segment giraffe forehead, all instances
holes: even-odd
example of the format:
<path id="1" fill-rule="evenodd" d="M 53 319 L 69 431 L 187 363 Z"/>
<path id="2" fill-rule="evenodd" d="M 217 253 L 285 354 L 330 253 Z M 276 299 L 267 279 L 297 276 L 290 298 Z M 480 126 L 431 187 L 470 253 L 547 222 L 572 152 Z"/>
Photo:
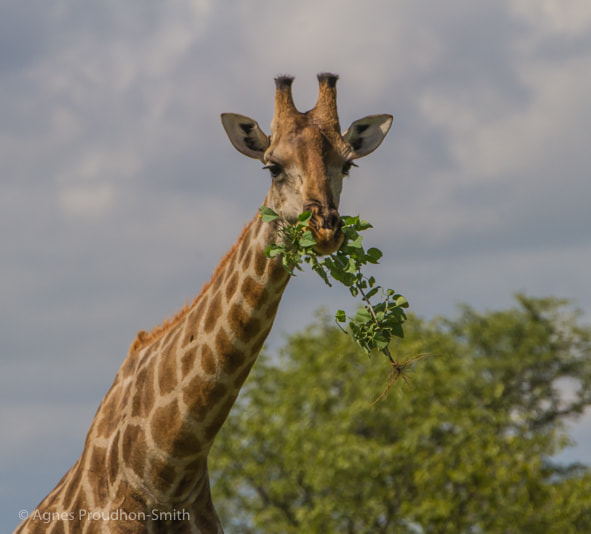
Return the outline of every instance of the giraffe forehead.
<path id="1" fill-rule="evenodd" d="M 346 144 L 339 133 L 333 129 L 324 127 L 311 121 L 308 125 L 301 125 L 293 124 L 280 130 L 273 135 L 267 154 L 267 159 L 280 159 L 285 166 L 291 164 L 305 167 L 311 164 L 330 163 L 331 158 L 342 157 L 346 152 Z"/>

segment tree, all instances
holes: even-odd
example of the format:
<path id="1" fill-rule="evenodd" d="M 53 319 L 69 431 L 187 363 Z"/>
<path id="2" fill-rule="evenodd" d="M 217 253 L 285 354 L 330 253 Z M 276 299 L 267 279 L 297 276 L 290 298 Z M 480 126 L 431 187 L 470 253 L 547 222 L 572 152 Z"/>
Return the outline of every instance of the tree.
<path id="1" fill-rule="evenodd" d="M 406 376 L 409 386 L 400 378 L 383 399 L 372 405 L 383 389 L 390 365 L 384 356 L 364 357 L 350 340 L 325 318 L 288 339 L 278 364 L 266 357 L 257 363 L 239 403 L 216 442 L 210 461 L 216 503 L 227 532 L 298 533 L 446 533 L 591 532 L 591 471 L 583 465 L 556 465 L 551 458 L 569 443 L 565 424 L 583 412 L 591 400 L 591 331 L 566 302 L 551 298 L 535 299 L 519 295 L 515 308 L 482 314 L 465 305 L 455 320 L 441 318 L 428 322 L 412 316 L 406 329 L 406 340 L 392 342 L 391 353 L 401 360 L 428 353 Z"/>

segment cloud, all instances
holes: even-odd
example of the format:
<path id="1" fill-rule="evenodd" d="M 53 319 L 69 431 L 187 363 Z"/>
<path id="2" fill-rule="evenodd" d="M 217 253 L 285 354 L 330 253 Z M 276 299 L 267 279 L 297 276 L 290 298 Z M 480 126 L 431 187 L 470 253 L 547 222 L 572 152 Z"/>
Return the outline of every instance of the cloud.
<path id="1" fill-rule="evenodd" d="M 591 8 L 587 3 L 577 2 L 566 4 L 558 0 L 545 0 L 541 2 L 534 0 L 518 0 L 508 4 L 509 10 L 529 24 L 529 34 L 539 39 L 543 39 L 552 34 L 560 34 L 570 36 L 577 36 L 588 33 L 591 22 Z"/>

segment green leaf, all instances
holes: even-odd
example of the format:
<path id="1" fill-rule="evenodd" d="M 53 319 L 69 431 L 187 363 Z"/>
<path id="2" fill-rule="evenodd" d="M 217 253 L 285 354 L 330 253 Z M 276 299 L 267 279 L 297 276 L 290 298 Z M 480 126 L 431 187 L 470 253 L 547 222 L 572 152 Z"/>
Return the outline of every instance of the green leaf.
<path id="1" fill-rule="evenodd" d="M 367 221 L 362 220 L 357 217 L 358 221 L 357 228 L 359 231 L 363 231 L 370 228 L 373 228 L 373 226 Z"/>
<path id="2" fill-rule="evenodd" d="M 359 220 L 359 216 L 345 216 L 341 219 L 344 221 L 344 225 L 348 226 L 352 226 L 356 225 Z"/>
<path id="3" fill-rule="evenodd" d="M 396 305 L 403 308 L 408 308 L 409 306 L 409 304 L 406 298 L 401 295 L 396 299 Z"/>
<path id="4" fill-rule="evenodd" d="M 328 277 L 328 274 L 322 265 L 316 262 L 312 261 L 312 264 L 313 262 L 312 268 L 330 288 L 332 285 Z M 313 255 L 312 258 L 316 258 Z"/>
<path id="5" fill-rule="evenodd" d="M 381 351 L 385 349 L 389 344 L 388 340 L 382 336 L 377 335 L 379 336 L 374 337 L 373 341 L 376 348 Z"/>
<path id="6" fill-rule="evenodd" d="M 305 223 L 306 226 L 310 219 L 312 214 L 308 211 L 304 211 L 299 215 L 297 220 L 301 223 Z"/>
<path id="7" fill-rule="evenodd" d="M 367 250 L 366 254 L 370 263 L 377 264 L 383 255 L 382 251 L 374 247 L 372 247 Z"/>
<path id="8" fill-rule="evenodd" d="M 347 268 L 346 266 L 345 272 L 350 273 L 355 275 L 358 271 L 357 265 L 354 259 L 353 258 L 349 258 Z"/>
<path id="9" fill-rule="evenodd" d="M 402 325 L 398 323 L 399 324 L 396 324 L 392 325 L 392 334 L 395 336 L 400 338 L 404 338 L 404 333 Z"/>
<path id="10" fill-rule="evenodd" d="M 347 272 L 346 272 L 342 274 L 342 277 L 340 281 L 347 287 L 353 286 L 356 280 L 356 278 L 355 274 Z"/>
<path id="11" fill-rule="evenodd" d="M 336 311 L 335 317 L 336 321 L 342 323 L 346 322 L 347 318 L 345 311 L 340 309 Z"/>
<path id="12" fill-rule="evenodd" d="M 259 213 L 261 218 L 263 222 L 271 222 L 271 221 L 279 219 L 279 215 L 276 213 L 270 208 L 266 206 L 262 206 L 259 210 Z"/>
<path id="13" fill-rule="evenodd" d="M 358 236 L 356 239 L 346 244 L 348 248 L 358 249 L 362 249 L 362 243 L 363 239 L 362 236 Z"/>
<path id="14" fill-rule="evenodd" d="M 299 241 L 299 245 L 302 247 L 310 247 L 316 245 L 317 243 L 311 231 L 307 231 L 302 234 L 302 236 Z"/>
<path id="15" fill-rule="evenodd" d="M 372 320 L 372 316 L 370 312 L 365 308 L 360 308 L 357 312 L 355 316 L 355 320 L 359 323 L 361 324 L 365 324 Z"/>
<path id="16" fill-rule="evenodd" d="M 372 298 L 379 290 L 379 287 L 375 287 L 368 292 L 366 293 L 366 297 L 368 300 Z"/>
<path id="17" fill-rule="evenodd" d="M 272 258 L 278 255 L 278 254 L 282 254 L 284 251 L 283 247 L 281 247 L 273 243 L 273 244 L 268 245 L 265 250 L 264 253 L 268 258 Z"/>

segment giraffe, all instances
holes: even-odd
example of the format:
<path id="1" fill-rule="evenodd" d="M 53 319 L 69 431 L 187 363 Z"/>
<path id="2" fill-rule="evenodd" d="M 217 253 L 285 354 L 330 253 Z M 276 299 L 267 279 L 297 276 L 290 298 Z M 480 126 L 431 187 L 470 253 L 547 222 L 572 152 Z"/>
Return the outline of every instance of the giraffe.
<path id="1" fill-rule="evenodd" d="M 139 331 L 111 387 L 99 407 L 87 435 L 82 454 L 58 484 L 18 528 L 17 533 L 223 533 L 211 499 L 207 460 L 213 440 L 226 418 L 272 326 L 280 300 L 290 277 L 278 259 L 269 259 L 263 254 L 267 245 L 278 240 L 278 222 L 263 223 L 257 215 L 244 228 L 235 245 L 227 253 L 193 302 L 151 332 Z M 263 204 L 278 213 L 283 221 L 294 222 L 302 211 L 312 212 L 310 224 L 320 255 L 337 251 L 343 240 L 338 209 L 343 179 L 356 159 L 369 154 L 379 146 L 392 124 L 391 115 L 372 115 L 356 121 L 341 135 L 336 104 L 336 74 L 318 74 L 319 94 L 314 108 L 303 114 L 296 109 L 291 93 L 292 76 L 276 77 L 275 106 L 269 136 L 263 132 L 256 121 L 240 114 L 223 113 L 220 120 L 233 146 L 244 155 L 262 161 L 272 180 Z"/>

